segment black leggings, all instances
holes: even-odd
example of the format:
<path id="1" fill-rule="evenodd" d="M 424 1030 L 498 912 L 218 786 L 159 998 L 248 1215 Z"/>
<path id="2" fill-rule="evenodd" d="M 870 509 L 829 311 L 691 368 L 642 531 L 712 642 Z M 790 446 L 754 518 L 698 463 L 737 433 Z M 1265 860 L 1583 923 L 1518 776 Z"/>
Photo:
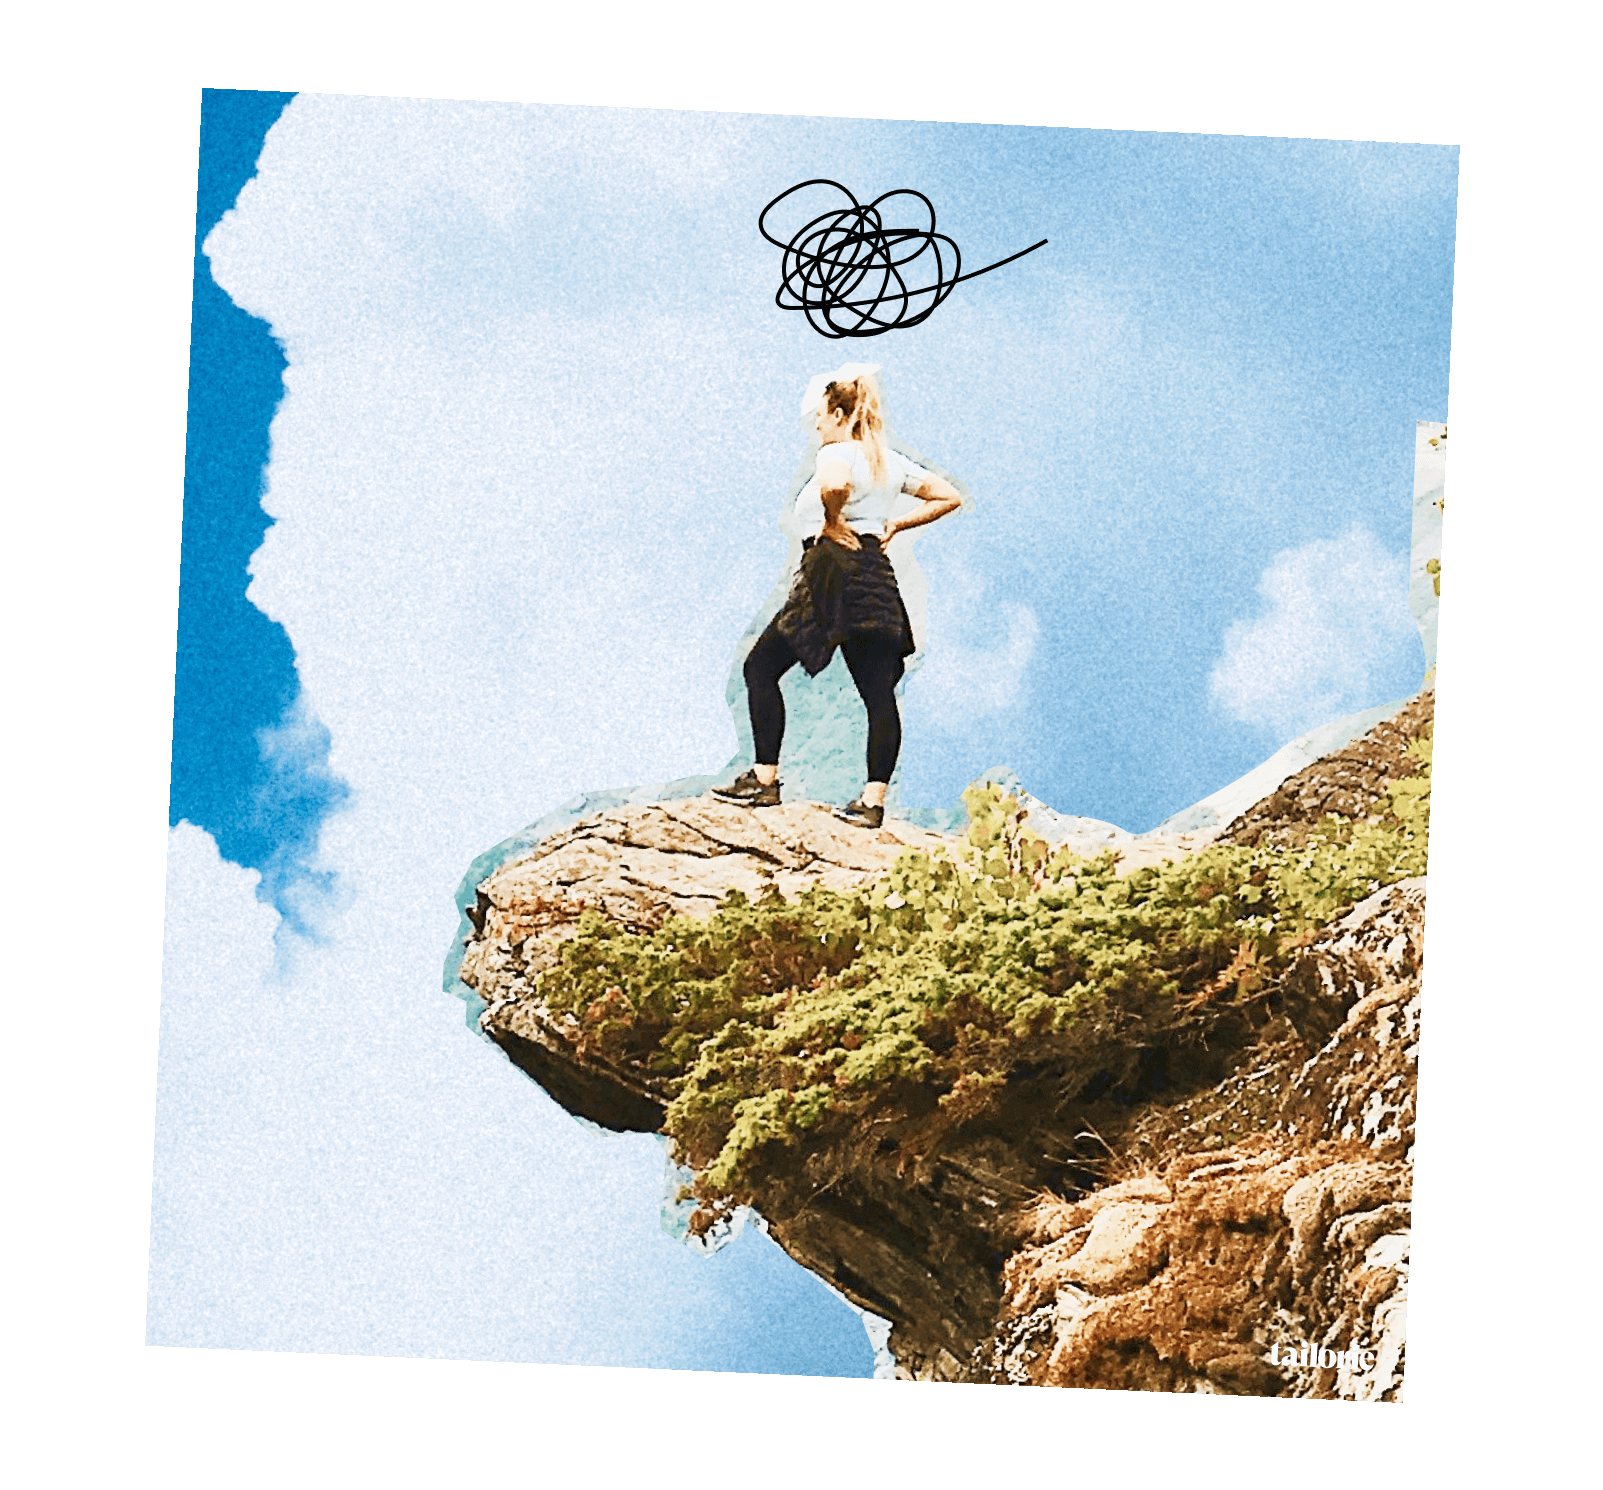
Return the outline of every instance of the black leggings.
<path id="1" fill-rule="evenodd" d="M 868 715 L 867 780 L 888 784 L 897 760 L 901 742 L 901 723 L 894 691 L 905 670 L 898 639 L 857 632 L 844 641 L 841 650 Z M 744 665 L 757 764 L 777 765 L 785 723 L 785 708 L 779 680 L 799 659 L 775 624 L 770 624 L 755 643 Z"/>

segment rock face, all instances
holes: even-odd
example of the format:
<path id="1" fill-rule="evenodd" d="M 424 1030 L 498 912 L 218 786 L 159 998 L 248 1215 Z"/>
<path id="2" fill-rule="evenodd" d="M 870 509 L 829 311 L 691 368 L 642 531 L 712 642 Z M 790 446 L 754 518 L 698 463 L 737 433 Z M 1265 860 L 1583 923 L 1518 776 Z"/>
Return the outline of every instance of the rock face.
<path id="1" fill-rule="evenodd" d="M 1195 1046 L 1165 1053 L 1160 1086 L 1138 1101 L 1065 1094 L 1045 1076 L 1009 1078 L 1005 1108 L 982 1126 L 955 1131 L 913 1100 L 835 1148 L 769 1171 L 755 1203 L 779 1246 L 862 1307 L 891 1321 L 898 1376 L 1015 1383 L 1396 1400 L 1402 1378 L 1424 880 L 1389 885 L 1309 941 L 1250 1017 L 1223 1019 Z M 613 807 L 524 850 L 479 884 L 460 976 L 486 1004 L 479 1026 L 571 1113 L 618 1131 L 658 1131 L 672 1093 L 660 1077 L 612 1062 L 585 1043 L 579 1022 L 543 1004 L 537 982 L 587 907 L 634 931 L 654 927 L 673 912 L 704 918 L 732 888 L 755 897 L 771 886 L 790 899 L 814 884 L 848 892 L 884 874 L 906 847 L 933 848 L 946 840 L 891 818 L 879 833 L 850 827 L 807 802 L 753 812 L 701 798 Z M 1234 843 L 1294 841 L 1322 811 L 1368 812 L 1393 777 L 1413 772 L 1402 745 L 1430 721 L 1426 694 L 1399 717 L 1292 777 L 1223 832 Z M 1186 854 L 1197 840 L 1171 833 L 1121 847 L 1136 860 Z M 1063 819 L 1056 837 L 1098 839 L 1104 826 Z M 1342 1364 L 1319 1365 L 1321 1349 L 1342 1354 Z"/>
<path id="2" fill-rule="evenodd" d="M 1223 842 L 1255 846 L 1266 837 L 1280 845 L 1295 844 L 1327 814 L 1358 819 L 1384 805 L 1388 784 L 1412 772 L 1405 747 L 1433 721 L 1434 690 L 1426 690 L 1361 736 L 1330 752 L 1294 774 L 1228 824 L 1220 836 Z"/>
<path id="3" fill-rule="evenodd" d="M 537 845 L 490 876 L 478 889 L 477 904 L 466 913 L 474 928 L 458 976 L 487 1002 L 479 1027 L 571 1113 L 617 1131 L 657 1131 L 670 1093 L 646 1076 L 579 1049 L 571 1023 L 554 1017 L 538 998 L 535 983 L 587 907 L 634 931 L 654 927 L 672 913 L 705 919 L 732 889 L 754 899 L 772 885 L 790 900 L 814 885 L 848 892 L 885 873 L 904 850 L 946 841 L 900 821 L 873 833 L 841 822 L 824 806 L 800 802 L 751 811 L 708 797 L 621 807 L 591 817 Z"/>
<path id="4" fill-rule="evenodd" d="M 1309 948 L 1291 974 L 1311 993 L 1353 1002 L 1340 1026 L 1312 1056 L 1294 1031 L 1271 1028 L 1245 1071 L 1192 1100 L 1148 1114 L 1112 1156 L 1128 1176 L 1075 1202 L 1045 1199 L 1035 1206 L 1036 1242 L 1011 1256 L 1004 1270 L 1005 1303 L 995 1336 L 975 1353 L 975 1373 L 993 1382 L 1390 1400 L 1400 1397 L 1404 1352 L 1424 881 L 1393 885 L 1365 901 Z M 1342 1367 L 1270 1363 L 1302 1358 L 1302 1345 L 1369 1354 Z"/>

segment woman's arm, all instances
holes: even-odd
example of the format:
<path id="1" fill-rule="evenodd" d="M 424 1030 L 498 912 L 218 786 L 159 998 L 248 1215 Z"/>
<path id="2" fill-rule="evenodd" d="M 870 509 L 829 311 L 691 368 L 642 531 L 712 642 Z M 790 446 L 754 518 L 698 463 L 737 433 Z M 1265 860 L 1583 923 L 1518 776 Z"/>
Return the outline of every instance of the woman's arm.
<path id="1" fill-rule="evenodd" d="M 820 471 L 820 495 L 825 515 L 825 521 L 819 535 L 852 550 L 862 548 L 858 535 L 840 521 L 840 515 L 852 492 L 850 469 L 843 461 L 832 461 Z"/>
<path id="2" fill-rule="evenodd" d="M 931 475 L 912 493 L 924 505 L 912 512 L 888 522 L 886 526 L 885 539 L 887 543 L 898 533 L 931 523 L 962 507 L 962 497 L 951 484 L 941 477 Z"/>

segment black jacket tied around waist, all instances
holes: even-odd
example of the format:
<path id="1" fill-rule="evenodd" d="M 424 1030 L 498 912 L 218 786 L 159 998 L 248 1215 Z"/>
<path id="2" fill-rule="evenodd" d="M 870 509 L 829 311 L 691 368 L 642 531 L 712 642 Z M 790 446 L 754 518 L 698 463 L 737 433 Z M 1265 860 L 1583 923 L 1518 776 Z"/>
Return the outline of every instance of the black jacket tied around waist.
<path id="1" fill-rule="evenodd" d="M 894 570 L 878 538 L 860 534 L 861 549 L 852 550 L 828 539 L 808 542 L 789 594 L 774 623 L 811 677 L 825 669 L 836 649 L 853 634 L 864 633 L 895 639 L 904 658 L 915 650 L 910 620 L 897 585 Z"/>

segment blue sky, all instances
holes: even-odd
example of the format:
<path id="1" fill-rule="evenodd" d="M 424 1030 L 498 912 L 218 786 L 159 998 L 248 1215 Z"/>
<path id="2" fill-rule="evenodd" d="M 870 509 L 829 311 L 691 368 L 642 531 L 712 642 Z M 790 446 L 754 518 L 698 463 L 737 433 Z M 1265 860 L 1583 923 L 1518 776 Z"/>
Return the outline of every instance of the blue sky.
<path id="1" fill-rule="evenodd" d="M 1456 152 L 1432 147 L 298 96 L 269 134 L 257 177 L 205 245 L 221 288 L 271 327 L 288 361 L 262 503 L 274 523 L 251 561 L 250 602 L 285 629 L 303 691 L 296 721 L 272 739 L 349 786 L 350 801 L 323 823 L 318 870 L 338 877 L 317 944 L 263 953 L 272 925 L 238 909 L 243 880 L 188 827 L 173 840 L 186 903 L 234 906 L 252 957 L 200 933 L 185 958 L 235 988 L 279 1126 L 245 1169 L 194 1163 L 198 1135 L 256 1132 L 216 1045 L 180 1039 L 197 986 L 170 973 L 165 1012 L 151 1336 L 283 1348 L 348 1348 L 553 1359 L 494 1325 L 423 1328 L 448 1313 L 438 1263 L 485 1224 L 518 1238 L 546 1341 L 642 1339 L 637 1315 L 690 1321 L 709 1266 L 762 1272 L 767 1244 L 745 1239 L 710 1264 L 684 1254 L 645 1270 L 619 1236 L 657 1204 L 608 1139 L 582 1133 L 437 1005 L 456 879 L 478 853 L 578 791 L 718 770 L 735 748 L 723 692 L 735 644 L 783 571 L 780 505 L 804 450 L 795 404 L 809 377 L 849 357 L 881 362 L 894 433 L 967 483 L 975 509 L 921 536 L 916 553 L 929 587 L 929 656 L 906 687 L 903 801 L 944 807 L 984 768 L 1006 763 L 1051 806 L 1142 829 L 1229 782 L 1304 728 L 1417 688 L 1423 663 L 1405 588 L 1415 420 L 1446 418 Z M 773 305 L 780 256 L 755 233 L 756 211 L 782 188 L 815 174 L 843 181 L 861 198 L 916 185 L 975 266 L 1046 236 L 1049 247 L 964 287 L 923 326 L 864 343 L 830 343 Z M 406 1203 L 393 1213 L 357 1183 L 333 1183 L 321 1132 L 356 1148 L 401 1124 L 430 1158 L 396 1174 Z M 293 1197 L 274 1212 L 286 1255 L 318 1253 L 323 1283 L 263 1282 L 233 1229 L 243 1191 Z M 356 1041 L 337 1081 L 309 1083 L 328 1051 L 331 1000 L 411 1039 Z M 657 1360 L 761 1369 L 734 1327 L 695 1352 L 682 1329 L 656 1331 Z M 573 1206 L 618 1222 L 581 1265 L 551 1239 Z M 545 1163 L 571 1179 L 529 1208 L 507 1207 L 514 1179 Z M 470 1110 L 530 1125 L 532 1152 L 461 1118 Z M 773 1316 L 813 1340 L 810 1279 Z M 196 1316 L 184 1280 L 200 1267 L 219 1283 L 215 1309 Z M 638 1288 L 587 1314 L 594 1278 L 639 1276 Z M 326 1229 L 390 1242 L 314 1247 Z M 844 1344 L 827 1369 L 861 1369 Z"/>

